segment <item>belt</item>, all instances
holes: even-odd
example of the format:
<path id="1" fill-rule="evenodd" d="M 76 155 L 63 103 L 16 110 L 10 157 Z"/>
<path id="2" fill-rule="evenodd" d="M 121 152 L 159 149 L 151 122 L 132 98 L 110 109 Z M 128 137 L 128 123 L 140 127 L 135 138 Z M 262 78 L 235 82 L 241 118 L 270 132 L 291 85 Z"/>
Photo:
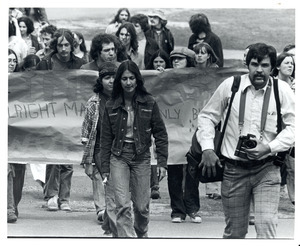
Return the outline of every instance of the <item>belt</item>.
<path id="1" fill-rule="evenodd" d="M 274 156 L 270 156 L 264 159 L 258 160 L 249 160 L 245 161 L 229 159 L 229 158 L 223 156 L 223 157 L 220 158 L 224 160 L 227 162 L 236 166 L 238 166 L 248 168 L 252 167 L 259 166 L 263 165 L 268 162 L 272 162 L 274 161 L 276 157 Z"/>

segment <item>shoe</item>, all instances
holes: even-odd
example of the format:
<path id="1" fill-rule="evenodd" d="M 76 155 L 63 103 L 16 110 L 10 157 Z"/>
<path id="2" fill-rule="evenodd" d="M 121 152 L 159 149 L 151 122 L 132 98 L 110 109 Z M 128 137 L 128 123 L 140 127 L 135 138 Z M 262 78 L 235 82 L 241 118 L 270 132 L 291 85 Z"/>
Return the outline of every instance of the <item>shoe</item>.
<path id="1" fill-rule="evenodd" d="M 202 219 L 199 213 L 200 212 L 197 212 L 189 214 L 190 217 L 193 223 L 201 223 L 202 221 Z"/>
<path id="2" fill-rule="evenodd" d="M 153 190 L 155 189 L 151 190 L 151 198 L 154 199 L 159 199 L 160 198 L 160 194 L 159 190 Z"/>
<path id="3" fill-rule="evenodd" d="M 57 211 L 59 209 L 58 206 L 58 197 L 56 194 L 55 196 L 49 199 L 47 203 L 47 207 L 49 211 Z"/>
<path id="4" fill-rule="evenodd" d="M 172 223 L 181 223 L 182 221 L 181 217 L 173 217 L 172 219 Z"/>
<path id="5" fill-rule="evenodd" d="M 63 211 L 71 211 L 71 209 L 68 203 L 63 203 L 60 205 L 60 209 Z"/>
<path id="6" fill-rule="evenodd" d="M 249 225 L 255 225 L 255 219 L 254 215 L 250 215 L 249 218 Z"/>
<path id="7" fill-rule="evenodd" d="M 207 197 L 210 199 L 212 199 L 216 200 L 221 199 L 221 195 L 216 193 L 212 193 L 214 194 L 207 194 Z"/>
<path id="8" fill-rule="evenodd" d="M 16 222 L 18 217 L 17 217 L 15 213 L 9 213 L 7 216 L 7 223 L 15 223 Z"/>
<path id="9" fill-rule="evenodd" d="M 98 212 L 97 215 L 97 219 L 101 225 L 104 221 L 104 214 L 105 210 L 102 210 Z"/>
<path id="10" fill-rule="evenodd" d="M 111 230 L 105 230 L 103 234 L 104 235 L 112 235 L 112 234 Z"/>

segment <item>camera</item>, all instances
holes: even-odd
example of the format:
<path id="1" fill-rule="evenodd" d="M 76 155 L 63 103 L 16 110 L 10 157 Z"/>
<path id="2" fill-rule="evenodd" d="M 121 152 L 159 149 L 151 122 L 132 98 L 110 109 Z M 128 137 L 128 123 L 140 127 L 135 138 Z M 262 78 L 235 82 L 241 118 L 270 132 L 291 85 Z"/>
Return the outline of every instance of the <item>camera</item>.
<path id="1" fill-rule="evenodd" d="M 245 159 L 248 159 L 247 154 L 245 151 L 245 149 L 252 149 L 256 147 L 257 146 L 257 142 L 252 138 L 255 138 L 255 135 L 249 134 L 246 135 L 248 136 L 240 136 L 239 139 L 234 155 Z"/>

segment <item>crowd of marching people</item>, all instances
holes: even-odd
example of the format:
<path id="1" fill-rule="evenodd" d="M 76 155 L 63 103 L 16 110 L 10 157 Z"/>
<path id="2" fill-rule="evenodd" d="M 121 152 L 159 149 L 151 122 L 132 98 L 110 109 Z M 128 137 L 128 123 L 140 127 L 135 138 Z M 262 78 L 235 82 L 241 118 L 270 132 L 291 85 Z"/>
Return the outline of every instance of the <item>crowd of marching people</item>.
<path id="1" fill-rule="evenodd" d="M 191 33 L 186 47 L 178 47 L 172 33 L 168 28 L 166 14 L 160 9 L 150 9 L 149 13 L 132 15 L 127 8 L 120 8 L 103 33 L 96 33 L 88 50 L 84 36 L 80 32 L 54 26 L 49 21 L 44 8 L 9 8 L 8 73 L 23 72 L 34 70 L 55 70 L 78 69 L 98 71 L 98 77 L 93 88 L 94 95 L 86 102 L 85 112 L 81 132 L 81 141 L 84 151 L 81 163 L 87 176 L 92 180 L 93 196 L 97 219 L 101 224 L 104 233 L 116 237 L 148 237 L 149 207 L 151 199 L 160 199 L 159 183 L 166 175 L 170 200 L 172 223 L 181 223 L 188 215 L 193 223 L 202 223 L 198 186 L 200 181 L 194 180 L 185 169 L 187 163 L 168 164 L 168 134 L 157 103 L 144 85 L 144 80 L 140 70 L 155 70 L 163 72 L 169 69 L 179 69 L 193 67 L 197 69 L 220 68 L 224 66 L 223 49 L 221 39 L 212 31 L 210 23 L 206 15 L 202 13 L 191 15 L 189 22 Z M 294 183 L 294 165 L 295 119 L 294 104 L 295 80 L 295 45 L 288 45 L 278 56 L 276 50 L 270 45 L 252 42 L 245 50 L 244 63 L 249 72 L 241 76 L 239 88 L 233 104 L 236 109 L 230 116 L 221 151 L 225 160 L 224 181 L 206 184 L 206 196 L 211 199 L 222 199 L 226 225 L 223 238 L 245 238 L 249 222 L 255 224 L 258 238 L 275 238 L 280 189 L 286 185 L 291 202 L 295 204 Z M 221 84 L 198 116 L 198 128 L 197 139 L 203 150 L 202 160 L 199 164 L 212 174 L 220 162 L 214 151 L 213 140 L 216 126 L 224 116 L 231 93 L 233 78 L 229 77 Z M 50 211 L 64 210 L 71 211 L 70 202 L 70 195 L 73 166 L 56 164 L 31 165 L 32 171 L 40 168 L 45 177 L 35 178 L 42 185 L 46 209 Z M 24 181 L 25 165 L 8 163 L 7 223 L 15 223 L 18 218 L 18 204 L 21 199 Z M 254 135 L 256 147 L 244 150 L 247 157 L 234 155 L 237 144 L 250 134 Z M 278 80 L 282 128 L 279 134 L 276 125 L 278 108 L 271 89 Z M 279 166 L 273 164 L 278 152 L 286 152 L 283 165 Z M 239 118 L 240 99 L 245 93 L 244 119 Z M 153 141 L 157 165 L 151 164 L 150 148 Z M 268 111 L 264 117 L 264 107 L 266 103 Z M 264 118 L 265 124 L 260 125 Z"/>

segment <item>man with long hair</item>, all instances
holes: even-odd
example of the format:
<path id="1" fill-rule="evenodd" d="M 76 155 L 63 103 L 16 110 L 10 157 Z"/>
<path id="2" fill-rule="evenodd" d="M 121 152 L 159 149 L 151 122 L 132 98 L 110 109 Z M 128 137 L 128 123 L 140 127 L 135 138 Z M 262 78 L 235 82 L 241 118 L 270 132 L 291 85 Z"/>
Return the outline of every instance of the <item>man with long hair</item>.
<path id="1" fill-rule="evenodd" d="M 129 21 L 130 17 L 130 13 L 128 9 L 126 8 L 120 8 L 114 18 L 110 23 L 108 27 L 106 29 L 105 33 L 110 34 L 115 34 L 122 23 Z"/>
<path id="2" fill-rule="evenodd" d="M 52 42 L 50 43 L 50 47 L 53 51 L 47 56 L 45 56 L 37 66 L 37 70 L 57 70 L 74 69 L 78 69 L 84 64 L 84 60 L 75 56 L 73 53 L 74 49 L 74 39 L 73 35 L 71 31 L 67 29 L 61 28 L 56 31 L 53 36 L 54 36 Z"/>

